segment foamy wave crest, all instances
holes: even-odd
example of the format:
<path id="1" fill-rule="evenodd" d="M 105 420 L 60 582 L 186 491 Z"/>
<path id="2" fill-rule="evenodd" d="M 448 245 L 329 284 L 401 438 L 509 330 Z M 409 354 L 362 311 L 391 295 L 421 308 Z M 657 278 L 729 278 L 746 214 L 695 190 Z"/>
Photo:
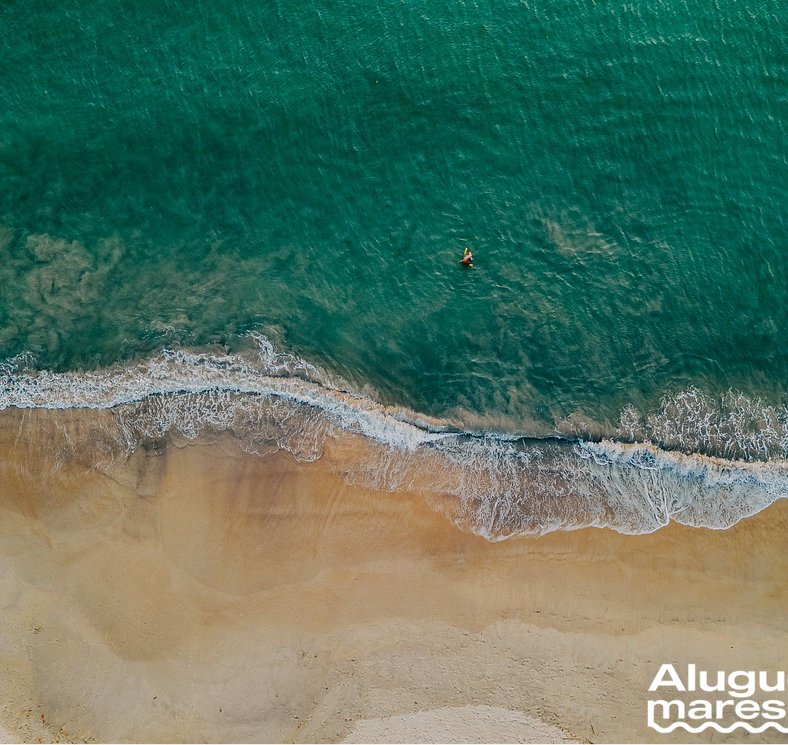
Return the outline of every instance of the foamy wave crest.
<path id="1" fill-rule="evenodd" d="M 658 411 L 643 416 L 632 407 L 625 408 L 621 415 L 617 435 L 633 441 L 647 441 L 666 447 L 688 452 L 695 452 L 735 459 L 752 460 L 767 460 L 773 458 L 788 459 L 788 404 L 775 405 L 730 389 L 716 400 L 694 387 L 663 397 Z"/>
<path id="2" fill-rule="evenodd" d="M 426 432 L 399 419 L 395 409 L 377 404 L 370 399 L 335 387 L 330 378 L 310 364 L 290 355 L 279 355 L 267 339 L 257 336 L 259 354 L 255 358 L 165 349 L 160 355 L 131 366 L 99 371 L 64 373 L 16 370 L 8 364 L 0 373 L 0 410 L 10 407 L 61 409 L 77 408 L 106 409 L 122 408 L 130 422 L 128 404 L 140 404 L 141 430 L 164 433 L 174 429 L 192 439 L 203 429 L 231 430 L 242 411 L 247 412 L 248 402 L 240 396 L 279 400 L 312 408 L 336 426 L 406 450 L 412 450 L 428 440 L 440 437 L 439 433 Z"/>
<path id="3" fill-rule="evenodd" d="M 147 441 L 173 437 L 195 438 L 213 432 L 229 432 L 249 452 L 266 454 L 283 448 L 299 460 L 313 461 L 330 449 L 332 464 L 350 482 L 377 489 L 417 491 L 461 527 L 496 541 L 519 535 L 596 526 L 634 534 L 651 532 L 672 521 L 722 530 L 788 495 L 788 463 L 783 460 L 745 462 L 663 450 L 651 444 L 554 438 L 536 439 L 452 431 L 447 425 L 345 390 L 318 369 L 293 356 L 279 354 L 265 337 L 255 337 L 256 352 L 245 356 L 169 350 L 136 365 L 104 371 L 64 373 L 33 371 L 9 364 L 0 369 L 0 408 L 103 409 L 101 429 L 92 440 L 107 462 L 129 454 Z M 80 430 L 83 441 L 92 436 Z M 75 437 L 66 436 L 70 449 Z"/>
<path id="4" fill-rule="evenodd" d="M 386 489 L 415 489 L 441 495 L 432 501 L 459 525 L 495 541 L 513 536 L 592 527 L 605 527 L 629 534 L 651 533 L 673 521 L 697 527 L 727 529 L 746 516 L 753 515 L 788 494 L 788 463 L 738 463 L 662 451 L 650 444 L 635 445 L 611 442 L 505 440 L 495 437 L 470 438 L 459 436 L 438 441 L 408 456 L 390 451 L 375 461 L 361 464 L 354 475 L 356 481 Z"/>

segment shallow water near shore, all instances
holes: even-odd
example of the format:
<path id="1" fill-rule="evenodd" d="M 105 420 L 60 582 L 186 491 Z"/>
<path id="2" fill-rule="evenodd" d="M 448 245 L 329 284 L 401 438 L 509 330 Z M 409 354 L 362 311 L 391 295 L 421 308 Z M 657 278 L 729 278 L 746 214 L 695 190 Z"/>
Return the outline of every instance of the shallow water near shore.
<path id="1" fill-rule="evenodd" d="M 608 527 L 627 534 L 649 533 L 673 521 L 723 530 L 788 495 L 785 412 L 739 395 L 720 401 L 717 409 L 696 390 L 687 391 L 647 417 L 629 409 L 612 440 L 577 433 L 578 423 L 567 423 L 566 430 L 539 437 L 466 429 L 450 421 L 427 417 L 401 407 L 388 407 L 349 389 L 303 360 L 277 353 L 269 341 L 258 335 L 255 355 L 167 351 L 136 366 L 83 373 L 51 373 L 5 366 L 0 409 L 50 410 L 54 429 L 66 422 L 81 409 L 100 412 L 99 426 L 72 434 L 84 462 L 99 464 L 126 458 L 150 442 L 166 449 L 173 436 L 195 442 L 200 436 L 233 435 L 247 452 L 263 456 L 283 449 L 300 461 L 318 461 L 331 443 L 352 443 L 367 455 L 344 468 L 344 481 L 377 490 L 434 494 L 433 504 L 463 528 L 494 541 L 518 535 L 591 527 Z M 751 428 L 754 410 L 763 418 Z"/>

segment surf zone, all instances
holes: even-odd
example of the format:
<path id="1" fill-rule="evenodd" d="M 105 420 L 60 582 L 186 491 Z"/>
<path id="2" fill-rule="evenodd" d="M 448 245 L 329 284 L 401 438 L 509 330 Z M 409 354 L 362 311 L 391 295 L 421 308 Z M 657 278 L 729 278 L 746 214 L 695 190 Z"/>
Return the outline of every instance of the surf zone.
<path id="1" fill-rule="evenodd" d="M 788 720 L 786 716 L 786 671 L 707 671 L 689 663 L 684 670 L 666 662 L 660 667 L 648 689 L 650 695 L 647 704 L 647 723 L 649 727 L 665 735 L 679 728 L 691 733 L 698 733 L 710 728 L 726 734 L 741 728 L 753 734 L 771 729 L 788 734 Z"/>

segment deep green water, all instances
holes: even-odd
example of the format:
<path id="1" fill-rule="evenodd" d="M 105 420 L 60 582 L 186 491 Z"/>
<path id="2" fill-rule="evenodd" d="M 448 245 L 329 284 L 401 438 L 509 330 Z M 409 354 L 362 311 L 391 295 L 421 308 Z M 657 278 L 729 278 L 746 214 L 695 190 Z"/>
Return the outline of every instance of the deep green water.
<path id="1" fill-rule="evenodd" d="M 466 413 L 527 431 L 577 412 L 614 423 L 623 405 L 649 406 L 662 395 L 694 385 L 712 393 L 732 387 L 780 401 L 788 387 L 788 184 L 786 150 L 788 6 L 776 0 L 701 2 L 437 1 L 290 2 L 284 1 L 119 2 L 3 2 L 0 16 L 0 359 L 31 351 L 40 368 L 81 369 L 137 359 L 164 346 L 222 344 L 235 349 L 251 329 L 271 334 L 285 348 L 372 390 L 382 399 L 433 414 Z M 476 253 L 476 269 L 463 271 L 457 263 L 466 244 Z"/>

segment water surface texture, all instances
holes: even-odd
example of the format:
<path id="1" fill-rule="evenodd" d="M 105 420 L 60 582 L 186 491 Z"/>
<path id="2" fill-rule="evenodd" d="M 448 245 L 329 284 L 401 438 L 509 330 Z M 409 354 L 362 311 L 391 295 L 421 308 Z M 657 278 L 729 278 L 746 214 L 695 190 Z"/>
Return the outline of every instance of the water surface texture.
<path id="1" fill-rule="evenodd" d="M 32 405 L 18 367 L 67 374 L 128 366 L 137 373 L 164 348 L 212 349 L 234 354 L 257 348 L 260 333 L 357 393 L 471 430 L 541 436 L 556 432 L 652 442 L 685 452 L 764 460 L 787 457 L 788 323 L 786 98 L 788 9 L 776 0 L 652 2 L 479 1 L 369 2 L 282 1 L 120 3 L 35 0 L 3 3 L 0 19 L 0 358 L 17 360 L 6 375 L 4 405 Z M 465 271 L 457 264 L 465 245 L 473 248 L 477 266 Z M 54 390 L 51 405 L 65 405 Z"/>

